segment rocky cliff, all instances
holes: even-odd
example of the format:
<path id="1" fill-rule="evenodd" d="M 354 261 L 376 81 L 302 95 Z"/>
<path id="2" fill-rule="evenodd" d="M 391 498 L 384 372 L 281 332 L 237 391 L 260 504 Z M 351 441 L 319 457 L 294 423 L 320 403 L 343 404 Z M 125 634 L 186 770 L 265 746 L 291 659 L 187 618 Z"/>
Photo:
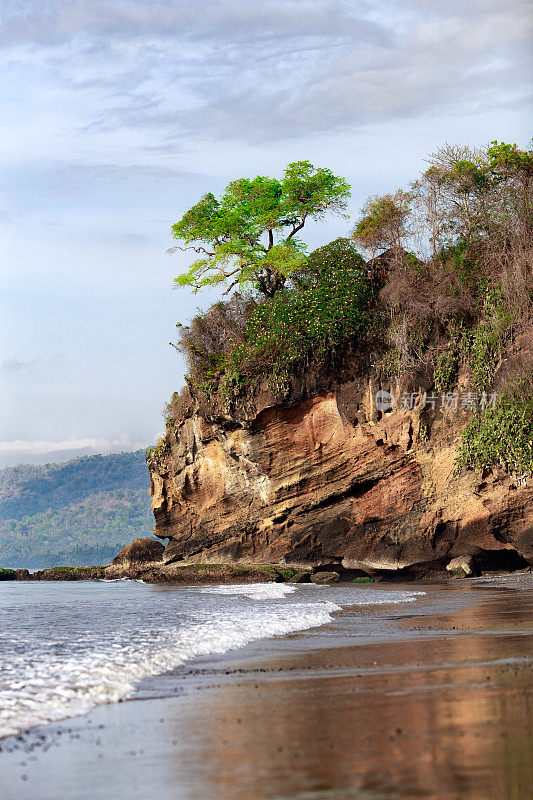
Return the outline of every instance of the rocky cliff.
<path id="1" fill-rule="evenodd" d="M 410 396 L 412 407 L 402 408 L 400 402 L 385 412 L 376 408 L 376 391 L 381 388 L 400 398 L 402 386 L 383 385 L 357 368 L 355 357 L 335 371 L 336 380 L 298 378 L 282 399 L 263 387 L 244 403 L 234 402 L 230 414 L 214 416 L 196 407 L 148 459 L 156 536 L 169 540 L 163 555 L 164 562 L 227 562 L 303 565 L 336 565 L 340 568 L 407 575 L 442 569 L 456 556 L 474 557 L 474 569 L 519 569 L 533 563 L 533 481 L 518 480 L 497 470 L 453 474 L 460 432 L 472 415 L 467 409 L 439 409 L 440 403 L 424 402 L 423 386 Z"/>

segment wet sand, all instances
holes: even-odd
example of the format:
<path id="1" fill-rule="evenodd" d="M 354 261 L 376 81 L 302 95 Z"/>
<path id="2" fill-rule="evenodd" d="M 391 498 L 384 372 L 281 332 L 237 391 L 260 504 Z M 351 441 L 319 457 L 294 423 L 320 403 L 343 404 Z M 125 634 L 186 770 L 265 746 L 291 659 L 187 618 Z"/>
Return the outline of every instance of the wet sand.
<path id="1" fill-rule="evenodd" d="M 19 738 L 0 741 L 0 793 L 3 800 L 146 800 L 153 797 L 159 800 L 260 800 L 269 798 L 391 800 L 526 800 L 533 796 L 533 726 L 532 679 L 533 579 L 526 574 L 493 581 L 458 581 L 448 586 L 407 585 L 429 593 L 423 602 L 393 607 L 360 607 L 341 611 L 329 626 L 258 643 L 222 657 L 198 659 L 173 673 L 143 682 L 135 700 L 96 709 L 87 717 L 39 728 Z"/>

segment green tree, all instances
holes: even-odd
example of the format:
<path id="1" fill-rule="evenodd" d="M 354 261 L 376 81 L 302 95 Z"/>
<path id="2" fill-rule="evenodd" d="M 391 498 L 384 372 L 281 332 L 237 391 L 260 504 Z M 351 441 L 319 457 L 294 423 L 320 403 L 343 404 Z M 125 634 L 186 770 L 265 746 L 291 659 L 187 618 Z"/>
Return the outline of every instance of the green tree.
<path id="1" fill-rule="evenodd" d="M 243 178 L 230 182 L 219 200 L 209 192 L 172 227 L 174 238 L 184 242 L 171 250 L 192 250 L 200 256 L 186 271 L 175 279 L 176 285 L 193 287 L 196 291 L 205 286 L 228 283 L 226 294 L 236 285 L 250 284 L 266 297 L 273 297 L 284 285 L 290 273 L 304 265 L 306 257 L 305 246 L 297 236 L 308 219 L 322 220 L 327 212 L 344 213 L 351 189 L 344 179 L 336 176 L 328 169 L 314 167 L 309 161 L 299 161 L 288 165 L 281 180 L 258 176 L 252 179 Z"/>
<path id="2" fill-rule="evenodd" d="M 429 231 L 431 249 L 434 255 L 445 244 L 458 239 L 467 241 L 476 236 L 482 227 L 487 216 L 492 182 L 487 170 L 486 156 L 483 150 L 462 146 L 446 144 L 428 157 L 427 162 L 431 165 L 412 186 L 414 200 L 422 217 L 423 226 Z"/>
<path id="3" fill-rule="evenodd" d="M 354 229 L 352 235 L 355 242 L 371 253 L 372 260 L 376 257 L 378 251 L 387 249 L 400 250 L 402 242 L 409 233 L 409 219 L 411 211 L 411 195 L 399 189 L 394 195 L 374 196 L 369 198 L 362 210 L 363 216 Z"/>
<path id="4" fill-rule="evenodd" d="M 533 176 L 533 150 L 521 151 L 516 144 L 510 144 L 493 140 L 487 151 L 489 166 L 495 175 L 501 180 L 510 177 L 514 178 L 522 182 L 525 187 L 530 187 Z"/>
<path id="5" fill-rule="evenodd" d="M 525 151 L 520 150 L 515 144 L 493 141 L 487 151 L 488 171 L 491 177 L 495 190 L 493 194 L 491 221 L 502 228 L 506 229 L 506 237 L 513 227 L 525 248 L 530 247 L 533 230 L 533 150 Z"/>

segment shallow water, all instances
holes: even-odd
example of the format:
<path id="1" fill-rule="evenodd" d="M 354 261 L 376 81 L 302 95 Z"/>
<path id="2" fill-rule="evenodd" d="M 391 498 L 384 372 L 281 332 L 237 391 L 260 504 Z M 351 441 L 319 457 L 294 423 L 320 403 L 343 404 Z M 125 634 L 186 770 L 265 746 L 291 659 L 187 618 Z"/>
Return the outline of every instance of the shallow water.
<path id="1" fill-rule="evenodd" d="M 170 671 L 195 657 L 228 652 L 253 641 L 313 628 L 328 622 L 343 606 L 377 606 L 424 602 L 424 592 L 395 589 L 387 590 L 362 587 L 267 584 L 197 587 L 156 587 L 133 581 L 90 581 L 81 583 L 58 582 L 0 583 L 0 737 L 14 734 L 40 724 L 85 714 L 98 705 L 116 702 L 132 696 L 143 679 Z"/>
<path id="2" fill-rule="evenodd" d="M 533 575 L 517 575 L 436 584 L 314 587 L 281 585 L 191 588 L 116 584 L 66 587 L 75 609 L 76 598 L 111 599 L 118 620 L 124 604 L 146 626 L 139 608 L 157 611 L 160 628 L 189 595 L 185 613 L 192 636 L 203 633 L 208 609 L 215 626 L 223 610 L 226 621 L 237 627 L 232 611 L 250 623 L 248 644 L 224 650 L 219 638 L 217 653 L 190 658 L 173 670 L 135 680 L 130 702 L 98 704 L 88 715 L 36 727 L 0 741 L 0 797 L 16 800 L 142 800 L 156 796 L 161 800 L 387 800 L 522 800 L 531 795 L 533 771 L 530 755 L 533 738 L 532 689 Z M 328 623 L 266 638 L 250 627 L 252 618 L 294 626 L 303 606 L 306 614 L 324 613 Z M 53 584 L 35 589 L 47 592 L 50 600 L 63 588 Z"/>

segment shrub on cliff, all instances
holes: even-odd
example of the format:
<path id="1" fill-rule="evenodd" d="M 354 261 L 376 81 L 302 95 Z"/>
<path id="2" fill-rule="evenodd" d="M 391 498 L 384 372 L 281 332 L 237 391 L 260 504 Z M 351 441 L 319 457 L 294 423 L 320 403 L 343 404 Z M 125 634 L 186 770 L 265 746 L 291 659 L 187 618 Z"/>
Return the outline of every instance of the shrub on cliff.
<path id="1" fill-rule="evenodd" d="M 230 301 L 217 303 L 204 314 L 196 316 L 188 327 L 179 326 L 178 348 L 185 354 L 189 368 L 187 382 L 193 394 L 198 391 L 210 394 L 219 390 L 223 393 L 266 375 L 273 376 L 275 382 L 286 380 L 289 367 L 306 357 L 321 357 L 341 342 L 350 339 L 362 339 L 370 331 L 376 318 L 375 302 L 380 284 L 350 240 L 341 238 L 314 251 L 303 267 L 293 273 L 287 287 L 279 290 L 272 298 L 254 299 L 234 295 Z M 185 391 L 173 397 L 166 410 L 171 422 L 185 414 L 191 403 L 190 391 Z"/>
<path id="2" fill-rule="evenodd" d="M 250 355 L 260 356 L 268 368 L 283 369 L 312 352 L 317 357 L 346 339 L 365 337 L 375 318 L 374 308 L 376 289 L 363 259 L 347 239 L 338 239 L 312 253 L 305 269 L 295 276 L 294 287 L 279 293 L 274 297 L 258 305 L 252 310 L 247 328 L 247 340 L 242 349 L 245 363 L 246 357 Z"/>
<path id="3" fill-rule="evenodd" d="M 193 386 L 198 386 L 220 373 L 226 366 L 231 353 L 247 341 L 247 326 L 249 318 L 257 304 L 253 299 L 236 293 L 229 301 L 218 301 L 204 313 L 196 315 L 187 327 L 178 323 L 178 348 L 186 358 L 188 369 L 188 380 Z M 187 401 L 186 395 L 179 398 L 173 398 L 174 403 Z"/>
<path id="4" fill-rule="evenodd" d="M 394 195 L 376 196 L 369 198 L 363 207 L 363 216 L 359 221 L 352 232 L 352 236 L 356 243 L 370 252 L 371 258 L 375 259 L 379 251 L 387 250 L 398 251 L 402 249 L 403 243 L 410 234 L 412 225 L 410 222 L 412 195 L 399 189 Z"/>
<path id="5" fill-rule="evenodd" d="M 512 383 L 498 399 L 493 407 L 489 406 L 472 420 L 464 432 L 457 465 L 459 470 L 464 467 L 483 469 L 492 466 L 499 466 L 519 476 L 533 474 L 533 395 L 531 382 L 523 379 Z"/>
<path id="6" fill-rule="evenodd" d="M 430 166 L 411 186 L 409 207 L 412 219 L 404 224 L 404 234 L 410 230 L 417 233 L 408 243 L 418 247 L 419 257 L 414 261 L 398 258 L 392 260 L 381 298 L 391 312 L 386 336 L 392 349 L 383 360 L 384 372 L 409 378 L 421 367 L 434 370 L 436 388 L 452 390 L 460 366 L 466 366 L 476 387 L 483 390 L 491 385 L 504 361 L 516 331 L 522 330 L 533 316 L 533 153 L 505 143 L 492 142 L 486 150 L 446 145 L 428 158 Z M 382 227 L 398 227 L 403 218 L 398 214 L 378 217 L 375 197 L 368 209 L 375 211 L 360 222 L 379 221 Z M 420 331 L 429 331 L 421 348 Z"/>

